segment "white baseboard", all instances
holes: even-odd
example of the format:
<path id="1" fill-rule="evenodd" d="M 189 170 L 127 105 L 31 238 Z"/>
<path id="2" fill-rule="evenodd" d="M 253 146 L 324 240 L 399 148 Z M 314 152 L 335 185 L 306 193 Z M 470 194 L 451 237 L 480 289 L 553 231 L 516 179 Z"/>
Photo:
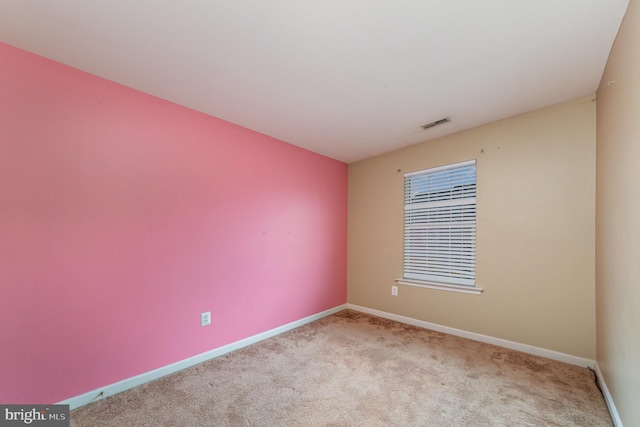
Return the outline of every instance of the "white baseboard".
<path id="1" fill-rule="evenodd" d="M 123 380 L 65 400 L 57 403 L 62 404 L 69 405 L 71 410 L 146 383 L 190 367 L 258 342 L 272 337 L 343 310 L 347 308 L 347 304 L 338 306 L 270 330 L 212 350 L 169 365 Z"/>
<path id="2" fill-rule="evenodd" d="M 454 328 L 411 318 L 348 303 L 347 308 L 376 316 L 427 329 L 498 346 L 526 353 L 551 359 L 582 367 L 594 369 L 596 365 L 594 360 L 588 359 L 538 347 L 498 338 Z"/>
<path id="3" fill-rule="evenodd" d="M 613 421 L 615 427 L 623 427 L 623 425 L 616 407 L 607 386 L 603 375 L 598 364 L 596 363 L 594 371 L 595 371 L 598 381 L 606 403 Z"/>

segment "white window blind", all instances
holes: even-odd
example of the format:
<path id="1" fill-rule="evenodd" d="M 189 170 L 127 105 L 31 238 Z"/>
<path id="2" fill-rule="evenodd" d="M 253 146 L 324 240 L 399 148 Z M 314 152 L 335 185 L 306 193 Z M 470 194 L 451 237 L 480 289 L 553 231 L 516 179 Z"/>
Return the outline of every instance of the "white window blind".
<path id="1" fill-rule="evenodd" d="M 471 286 L 475 286 L 476 193 L 476 160 L 464 162 L 405 174 L 404 241 L 404 278 L 427 282 Z"/>

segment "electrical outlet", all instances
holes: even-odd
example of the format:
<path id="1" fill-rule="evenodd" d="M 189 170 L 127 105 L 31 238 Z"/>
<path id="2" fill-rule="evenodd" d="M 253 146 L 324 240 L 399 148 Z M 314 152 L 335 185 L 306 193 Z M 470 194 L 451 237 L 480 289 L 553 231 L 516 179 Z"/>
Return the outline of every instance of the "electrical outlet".
<path id="1" fill-rule="evenodd" d="M 392 286 L 391 288 L 391 292 L 392 296 L 398 296 L 398 286 Z"/>
<path id="2" fill-rule="evenodd" d="M 211 324 L 211 312 L 209 311 L 207 312 L 205 312 L 201 313 L 201 326 L 206 326 Z"/>

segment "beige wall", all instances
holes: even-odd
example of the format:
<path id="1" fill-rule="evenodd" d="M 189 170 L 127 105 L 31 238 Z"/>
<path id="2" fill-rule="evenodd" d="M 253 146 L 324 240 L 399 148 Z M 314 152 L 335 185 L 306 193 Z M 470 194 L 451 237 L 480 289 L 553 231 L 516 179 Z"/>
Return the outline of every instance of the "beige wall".
<path id="1" fill-rule="evenodd" d="M 597 360 L 622 420 L 624 426 L 640 426 L 640 200 L 640 5 L 636 0 L 632 0 L 613 48 L 598 92 L 597 119 L 597 224 L 596 228 L 597 246 L 596 258 L 597 290 Z"/>
<path id="2" fill-rule="evenodd" d="M 349 170 L 348 302 L 417 319 L 588 358 L 595 359 L 595 103 L 590 96 L 351 164 Z M 391 296 L 390 289 L 402 272 L 403 216 L 403 174 L 407 172 L 477 158 L 477 285 L 485 290 L 478 296 L 406 286 L 399 286 L 399 297 Z"/>

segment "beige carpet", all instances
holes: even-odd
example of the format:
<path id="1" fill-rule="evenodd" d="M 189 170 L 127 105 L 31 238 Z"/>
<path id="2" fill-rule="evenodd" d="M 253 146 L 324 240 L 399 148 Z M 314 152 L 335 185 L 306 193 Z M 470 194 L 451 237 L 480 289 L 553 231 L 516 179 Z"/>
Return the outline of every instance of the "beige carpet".
<path id="1" fill-rule="evenodd" d="M 446 426 L 609 426 L 613 425 L 602 396 L 595 384 L 592 372 L 586 369 L 346 310 L 299 328 L 153 382 L 71 411 L 71 426 Z"/>

